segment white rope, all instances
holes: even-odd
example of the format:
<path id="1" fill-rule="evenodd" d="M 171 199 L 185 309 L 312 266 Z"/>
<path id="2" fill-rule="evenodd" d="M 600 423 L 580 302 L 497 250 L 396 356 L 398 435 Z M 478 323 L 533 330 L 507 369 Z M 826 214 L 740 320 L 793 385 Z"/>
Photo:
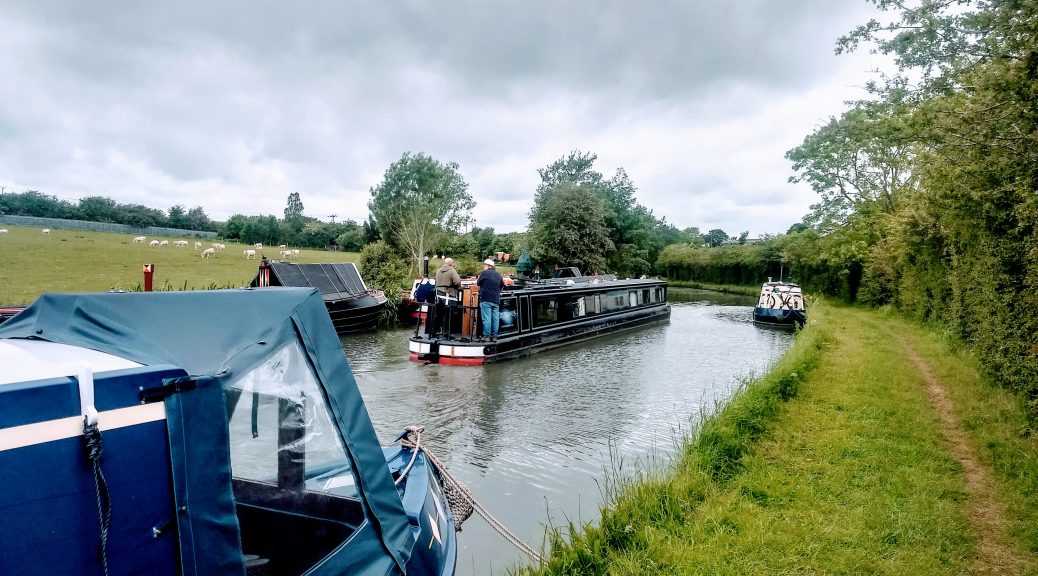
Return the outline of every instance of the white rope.
<path id="1" fill-rule="evenodd" d="M 420 445 L 421 435 L 425 427 L 409 426 L 400 441 L 403 447 L 412 449 L 414 453 L 410 462 L 397 481 L 402 480 L 410 470 L 418 450 L 423 450 L 436 471 L 446 483 L 444 487 L 446 492 L 449 486 L 462 496 L 468 505 L 482 516 L 498 533 L 519 550 L 527 555 L 538 563 L 543 565 L 543 560 L 538 552 L 521 540 L 498 520 L 484 507 L 478 502 L 468 488 L 452 476 L 447 470 L 445 465 L 428 449 Z M 456 530 L 460 531 L 462 522 L 470 515 L 471 511 L 455 515 L 452 507 L 452 514 L 455 518 Z"/>

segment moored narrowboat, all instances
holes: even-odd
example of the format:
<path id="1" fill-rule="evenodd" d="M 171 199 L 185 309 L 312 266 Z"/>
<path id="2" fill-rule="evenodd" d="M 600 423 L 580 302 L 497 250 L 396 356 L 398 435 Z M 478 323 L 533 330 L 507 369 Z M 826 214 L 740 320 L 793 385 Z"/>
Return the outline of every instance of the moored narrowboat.
<path id="1" fill-rule="evenodd" d="M 387 299 L 382 291 L 369 288 L 364 282 L 355 264 L 350 262 L 334 263 L 300 263 L 286 262 L 262 258 L 256 278 L 250 283 L 250 287 L 316 287 L 320 292 L 337 333 L 343 335 L 372 330 L 376 328 Z"/>
<path id="2" fill-rule="evenodd" d="M 773 282 L 770 277 L 762 286 L 757 305 L 753 312 L 753 322 L 764 325 L 792 327 L 801 326 L 806 322 L 806 310 L 802 291 L 799 285 L 787 282 Z"/>
<path id="3" fill-rule="evenodd" d="M 429 314 L 426 321 L 419 322 L 409 341 L 409 355 L 412 360 L 462 365 L 477 365 L 531 354 L 535 352 L 624 330 L 668 321 L 670 316 L 666 281 L 655 279 L 617 279 L 611 276 L 577 276 L 567 278 L 554 278 L 540 281 L 520 280 L 505 286 L 500 299 L 500 327 L 497 339 L 483 342 L 479 308 L 478 286 L 464 284 L 458 299 L 423 305 Z"/>
<path id="4" fill-rule="evenodd" d="M 0 556 L 5 574 L 294 575 L 396 574 L 445 576 L 453 573 L 457 554 L 454 520 L 433 462 L 423 451 L 402 447 L 380 447 L 358 388 L 320 296 L 316 289 L 283 289 L 132 293 L 46 294 L 0 328 L 0 498 Z"/>

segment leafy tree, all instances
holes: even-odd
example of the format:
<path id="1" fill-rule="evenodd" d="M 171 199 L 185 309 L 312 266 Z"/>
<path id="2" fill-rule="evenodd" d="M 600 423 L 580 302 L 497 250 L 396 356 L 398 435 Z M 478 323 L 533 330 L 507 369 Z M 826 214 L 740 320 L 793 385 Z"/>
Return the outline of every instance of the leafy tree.
<path id="1" fill-rule="evenodd" d="M 119 205 L 117 217 L 119 223 L 141 228 L 151 226 L 160 226 L 166 223 L 166 215 L 161 211 L 138 204 Z"/>
<path id="2" fill-rule="evenodd" d="M 749 231 L 745 231 L 741 233 L 740 234 L 738 238 L 738 243 L 741 244 L 745 244 L 748 238 Z"/>
<path id="3" fill-rule="evenodd" d="M 352 252 L 359 252 L 365 245 L 364 227 L 352 220 L 348 220 L 343 227 L 343 232 L 335 238 L 335 243 L 339 245 L 342 250 Z"/>
<path id="4" fill-rule="evenodd" d="M 718 229 L 713 229 L 703 236 L 703 242 L 708 246 L 714 247 L 719 246 L 728 239 L 728 235 L 724 230 Z"/>
<path id="5" fill-rule="evenodd" d="M 110 198 L 99 196 L 80 198 L 78 206 L 78 217 L 84 220 L 98 222 L 116 222 L 117 203 Z"/>
<path id="6" fill-rule="evenodd" d="M 371 190 L 371 199 L 368 204 L 371 219 L 377 224 L 380 235 L 391 246 L 410 257 L 412 271 L 417 271 L 421 259 L 435 244 L 440 235 L 446 232 L 459 232 L 470 220 L 470 213 L 475 204 L 461 175 L 457 163 L 442 163 L 424 154 L 413 154 L 408 152 L 386 170 L 383 181 Z"/>
<path id="7" fill-rule="evenodd" d="M 551 269 L 556 266 L 577 266 L 584 272 L 604 271 L 607 263 L 605 256 L 614 249 L 606 224 L 607 210 L 605 201 L 597 191 L 586 185 L 562 182 L 552 190 L 539 195 L 539 201 L 531 215 L 530 240 L 533 248 L 532 254 L 538 263 Z"/>
<path id="8" fill-rule="evenodd" d="M 286 207 L 284 211 L 284 219 L 287 221 L 299 220 L 303 218 L 304 207 L 298 192 L 293 192 L 288 195 Z"/>
<path id="9" fill-rule="evenodd" d="M 912 168 L 918 149 L 917 126 L 903 92 L 898 92 L 898 101 L 863 102 L 806 137 L 802 144 L 786 153 L 786 157 L 793 162 L 793 170 L 798 173 L 788 179 L 793 183 L 807 181 L 823 201 L 813 206 L 813 221 L 826 231 L 845 223 L 851 214 L 874 210 L 888 214 L 893 213 L 900 198 L 915 189 L 918 179 Z"/>
<path id="10" fill-rule="evenodd" d="M 453 257 L 455 260 L 467 256 L 474 260 L 476 258 L 479 248 L 477 243 L 473 236 L 469 234 L 444 233 L 439 236 L 435 245 L 431 248 L 435 253 Z"/>
<path id="11" fill-rule="evenodd" d="M 650 211 L 635 200 L 636 187 L 622 168 L 618 168 L 612 179 L 606 180 L 602 174 L 594 170 L 595 154 L 574 151 L 545 168 L 539 170 L 541 181 L 535 195 L 534 207 L 530 214 L 531 225 L 540 219 L 539 211 L 545 203 L 544 197 L 551 194 L 563 185 L 577 186 L 594 192 L 604 200 L 606 210 L 605 223 L 609 239 L 614 248 L 606 257 L 606 269 L 622 275 L 636 275 L 648 272 L 664 243 L 660 242 L 657 227 L 659 223 Z"/>
<path id="12" fill-rule="evenodd" d="M 475 244 L 475 248 L 471 254 L 477 258 L 484 259 L 493 256 L 494 252 L 500 249 L 498 245 L 497 236 L 492 227 L 481 228 L 474 226 L 469 235 L 471 236 Z"/>
<path id="13" fill-rule="evenodd" d="M 275 216 L 271 215 L 264 216 L 252 216 L 248 217 L 240 232 L 240 240 L 248 244 L 257 243 L 261 243 L 275 246 L 280 243 L 276 241 L 280 239 L 279 232 L 279 223 Z"/>
<path id="14" fill-rule="evenodd" d="M 186 212 L 183 205 L 178 204 L 170 207 L 168 211 L 167 223 L 168 227 L 181 229 L 186 228 Z"/>
<path id="15" fill-rule="evenodd" d="M 13 215 L 59 218 L 68 218 L 75 215 L 77 209 L 70 203 L 54 196 L 45 194 L 34 190 L 26 190 L 25 192 L 0 194 L 0 212 Z"/>
<path id="16" fill-rule="evenodd" d="M 385 324 L 392 324 L 395 320 L 397 308 L 401 299 L 401 289 L 409 285 L 410 276 L 407 263 L 385 241 L 378 241 L 367 245 L 362 249 L 359 264 L 359 268 L 363 278 L 368 286 L 383 290 L 387 299 L 386 305 L 381 321 Z"/>
<path id="17" fill-rule="evenodd" d="M 300 234 L 301 244 L 310 247 L 318 247 L 323 248 L 332 243 L 335 238 L 334 233 L 336 230 L 327 224 L 315 220 L 306 223 L 303 227 Z"/>
<path id="18" fill-rule="evenodd" d="M 376 242 L 381 239 L 381 235 L 379 231 L 378 226 L 370 215 L 363 223 L 364 243 L 367 244 Z"/>
<path id="19" fill-rule="evenodd" d="M 230 240 L 241 239 L 243 230 L 248 221 L 248 217 L 242 214 L 234 214 L 221 226 L 219 233 L 221 237 Z"/>
<path id="20" fill-rule="evenodd" d="M 197 206 L 189 209 L 185 217 L 185 225 L 187 229 L 202 231 L 209 231 L 213 229 L 213 224 L 201 206 Z"/>

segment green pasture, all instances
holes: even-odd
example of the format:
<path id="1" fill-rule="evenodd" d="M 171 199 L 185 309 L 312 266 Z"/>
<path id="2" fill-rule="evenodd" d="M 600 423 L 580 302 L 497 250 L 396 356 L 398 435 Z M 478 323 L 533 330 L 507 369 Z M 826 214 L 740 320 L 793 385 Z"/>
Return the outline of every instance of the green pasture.
<path id="1" fill-rule="evenodd" d="M 40 228 L 0 225 L 10 231 L 0 238 L 0 305 L 26 305 L 45 292 L 107 291 L 112 290 L 138 290 L 143 284 L 143 264 L 154 264 L 154 289 L 198 289 L 247 286 L 257 272 L 260 253 L 276 260 L 279 249 L 275 246 L 257 250 L 256 260 L 247 260 L 243 251 L 254 247 L 238 243 L 224 242 L 227 248 L 208 259 L 201 258 L 201 250 L 194 250 L 194 241 L 201 241 L 204 249 L 219 240 L 169 236 L 154 236 L 147 239 L 170 240 L 171 246 L 153 248 L 147 244 L 132 244 L 135 235 L 76 230 L 52 229 L 50 236 L 42 234 Z M 357 262 L 360 254 L 307 249 L 300 249 L 301 253 L 293 261 L 302 263 Z M 172 246 L 172 241 L 181 239 L 189 241 L 187 248 Z"/>

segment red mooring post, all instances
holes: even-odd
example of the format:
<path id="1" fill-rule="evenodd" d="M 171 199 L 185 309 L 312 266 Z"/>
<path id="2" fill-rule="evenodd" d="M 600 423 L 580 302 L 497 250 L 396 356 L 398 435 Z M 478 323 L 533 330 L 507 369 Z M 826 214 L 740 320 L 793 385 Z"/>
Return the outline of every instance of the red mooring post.
<path id="1" fill-rule="evenodd" d="M 144 292 L 151 292 L 153 289 L 153 282 L 154 264 L 143 264 L 144 282 Z"/>

